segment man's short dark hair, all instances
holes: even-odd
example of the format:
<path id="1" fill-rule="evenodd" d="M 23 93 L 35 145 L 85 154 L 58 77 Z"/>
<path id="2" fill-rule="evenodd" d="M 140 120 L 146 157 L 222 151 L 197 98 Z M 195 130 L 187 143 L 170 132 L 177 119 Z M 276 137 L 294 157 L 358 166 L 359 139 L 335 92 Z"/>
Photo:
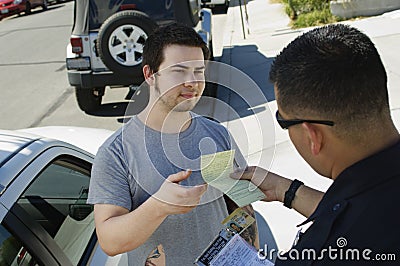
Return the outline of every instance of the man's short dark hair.
<path id="1" fill-rule="evenodd" d="M 339 24 L 321 27 L 310 31 L 298 37 L 285 48 L 275 59 L 270 70 L 270 79 L 277 88 L 278 105 L 288 114 L 297 115 L 299 119 L 306 115 L 311 115 L 320 119 L 331 120 L 342 129 L 353 130 L 360 126 L 366 127 L 365 121 L 377 120 L 390 114 L 387 87 L 387 78 L 385 70 L 379 55 L 372 41 L 363 33 L 356 29 L 346 25 Z"/>
<path id="2" fill-rule="evenodd" d="M 163 53 L 165 48 L 170 45 L 180 45 L 192 47 L 198 47 L 202 49 L 205 60 L 209 60 L 210 52 L 206 44 L 201 37 L 193 28 L 178 23 L 174 23 L 166 26 L 160 27 L 153 32 L 148 38 L 145 43 L 143 53 L 143 58 L 142 65 L 149 65 L 151 69 L 154 73 L 158 71 L 160 66 L 164 59 L 164 55 Z"/>

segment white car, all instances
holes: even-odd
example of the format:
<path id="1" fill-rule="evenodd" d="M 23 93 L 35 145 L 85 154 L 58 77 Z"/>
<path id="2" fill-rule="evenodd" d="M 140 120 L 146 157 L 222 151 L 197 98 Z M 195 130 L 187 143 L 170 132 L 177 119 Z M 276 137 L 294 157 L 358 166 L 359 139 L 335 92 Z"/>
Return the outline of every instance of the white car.
<path id="1" fill-rule="evenodd" d="M 115 265 L 127 265 L 125 256 L 108 257 L 101 249 L 97 243 L 93 215 L 93 206 L 86 204 L 93 156 L 99 146 L 112 132 L 106 130 L 58 127 L 32 129 L 23 131 L 0 131 L 0 247 L 1 253 L 0 260 L 2 265 L 104 265 L 108 263 Z M 61 141 L 48 138 L 37 134 L 50 136 L 54 135 L 78 146 Z"/>
<path id="2" fill-rule="evenodd" d="M 126 254 L 110 257 L 105 254 L 98 244 L 95 229 L 93 213 L 93 206 L 86 203 L 93 160 L 98 148 L 112 132 L 107 130 L 72 127 L 45 127 L 14 131 L 0 130 L 0 265 L 91 265 L 95 266 L 104 265 L 127 265 L 127 258 Z M 257 220 L 262 247 L 268 238 L 268 245 L 276 245 L 267 224 L 263 218 L 257 213 Z"/>

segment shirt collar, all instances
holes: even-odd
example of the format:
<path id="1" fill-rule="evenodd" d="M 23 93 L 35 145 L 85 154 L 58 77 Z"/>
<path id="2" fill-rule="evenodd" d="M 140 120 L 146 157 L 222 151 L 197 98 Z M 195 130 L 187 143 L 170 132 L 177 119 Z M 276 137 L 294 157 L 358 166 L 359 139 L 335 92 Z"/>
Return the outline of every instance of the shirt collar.
<path id="1" fill-rule="evenodd" d="M 368 189 L 395 177 L 400 177 L 400 169 L 399 165 L 400 161 L 400 141 L 395 144 L 362 160 L 357 162 L 346 169 L 341 173 L 339 175 L 326 192 L 314 213 L 305 221 L 298 226 L 308 223 L 313 220 L 325 210 L 332 207 L 337 202 L 348 199 Z"/>

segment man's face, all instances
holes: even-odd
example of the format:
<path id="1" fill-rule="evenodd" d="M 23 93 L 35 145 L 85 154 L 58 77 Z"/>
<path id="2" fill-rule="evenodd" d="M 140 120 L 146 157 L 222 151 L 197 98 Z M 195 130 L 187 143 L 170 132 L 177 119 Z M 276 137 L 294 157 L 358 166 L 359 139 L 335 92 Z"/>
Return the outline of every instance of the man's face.
<path id="1" fill-rule="evenodd" d="M 153 93 L 158 93 L 158 103 L 167 111 L 185 112 L 192 110 L 202 95 L 205 85 L 205 79 L 204 75 L 205 71 L 205 64 L 202 49 L 198 47 L 193 47 L 178 45 L 171 45 L 164 48 L 164 60 L 159 67 L 159 71 L 155 76 L 155 85 L 156 91 Z"/>
<path id="2" fill-rule="evenodd" d="M 323 166 L 317 157 L 312 154 L 311 149 L 312 144 L 307 131 L 300 123 L 296 125 L 291 126 L 287 129 L 291 141 L 302 158 L 319 174 L 323 175 L 326 173 L 322 167 Z M 280 114 L 283 119 L 301 119 L 301 117 L 296 117 L 290 114 L 286 113 L 283 107 L 278 104 L 278 109 Z M 278 103 L 279 94 L 277 87 L 275 85 L 275 97 Z"/>
<path id="3" fill-rule="evenodd" d="M 291 141 L 300 155 L 301 155 L 306 162 L 312 166 L 312 158 L 311 154 L 309 150 L 310 144 L 305 131 L 304 130 L 301 124 L 297 124 L 292 126 L 287 129 Z M 287 114 L 286 114 L 284 110 L 278 106 L 278 109 L 280 114 L 282 118 L 287 119 L 293 119 L 296 118 L 291 116 Z"/>

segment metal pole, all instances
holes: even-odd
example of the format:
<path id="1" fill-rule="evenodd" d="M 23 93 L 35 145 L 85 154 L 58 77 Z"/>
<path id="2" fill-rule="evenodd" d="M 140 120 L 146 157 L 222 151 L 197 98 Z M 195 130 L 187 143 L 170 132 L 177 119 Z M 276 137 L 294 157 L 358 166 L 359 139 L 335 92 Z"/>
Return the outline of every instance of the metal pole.
<path id="1" fill-rule="evenodd" d="M 241 17 L 242 26 L 243 36 L 245 40 L 246 38 L 244 24 L 243 16 L 242 11 L 242 2 L 243 1 L 239 0 L 240 9 L 240 13 Z"/>
<path id="2" fill-rule="evenodd" d="M 249 18 L 248 16 L 247 7 L 247 0 L 244 0 L 245 13 L 245 17 L 246 21 L 247 29 L 248 34 L 250 34 Z"/>

